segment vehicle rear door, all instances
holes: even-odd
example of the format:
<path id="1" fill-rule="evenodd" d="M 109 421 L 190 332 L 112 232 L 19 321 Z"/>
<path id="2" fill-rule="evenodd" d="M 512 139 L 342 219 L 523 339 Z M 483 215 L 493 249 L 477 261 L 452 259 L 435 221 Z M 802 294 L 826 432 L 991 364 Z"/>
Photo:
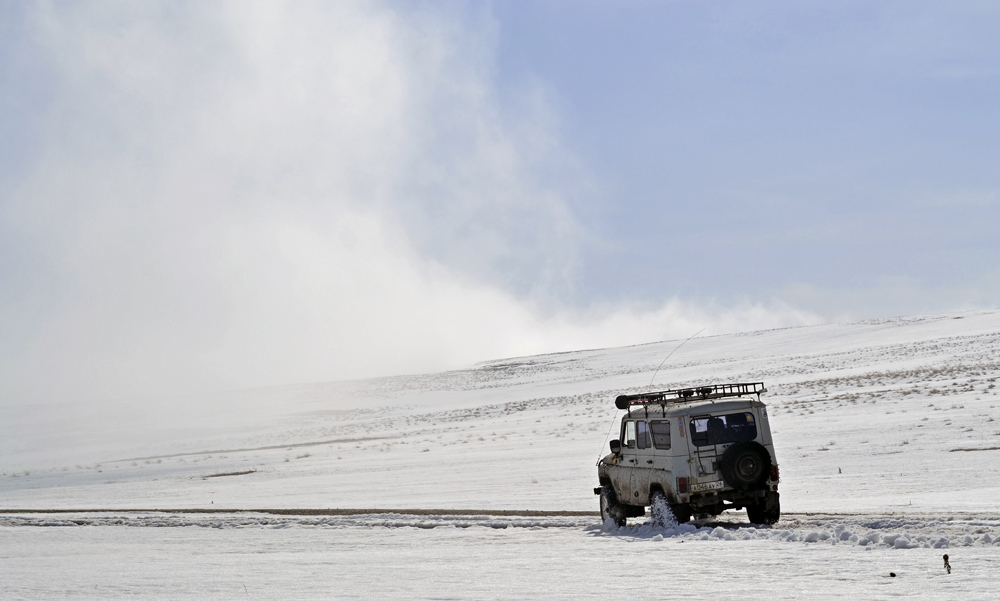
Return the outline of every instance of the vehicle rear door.
<path id="1" fill-rule="evenodd" d="M 689 444 L 691 463 L 691 475 L 695 481 L 690 484 L 690 492 L 703 492 L 722 488 L 722 481 L 721 474 L 718 470 L 718 462 L 724 450 L 722 445 L 714 444 L 717 440 L 714 430 L 717 422 L 710 415 L 691 416 L 688 422 Z"/>
<path id="2" fill-rule="evenodd" d="M 689 439 L 692 461 L 692 476 L 697 477 L 697 484 L 692 485 L 691 492 L 699 492 L 722 488 L 722 476 L 719 470 L 719 463 L 724 452 L 735 442 L 741 440 L 753 440 L 757 437 L 756 419 L 750 408 L 724 415 L 714 415 L 694 416 L 689 421 Z"/>

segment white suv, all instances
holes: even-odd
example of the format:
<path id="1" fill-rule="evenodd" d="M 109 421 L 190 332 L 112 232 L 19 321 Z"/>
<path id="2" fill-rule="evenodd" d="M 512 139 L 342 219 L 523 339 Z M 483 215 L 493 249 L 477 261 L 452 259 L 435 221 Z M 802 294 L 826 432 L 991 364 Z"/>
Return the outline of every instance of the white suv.
<path id="1" fill-rule="evenodd" d="M 602 520 L 612 519 L 620 526 L 625 525 L 627 517 L 643 516 L 647 506 L 652 507 L 654 519 L 664 519 L 657 515 L 669 509 L 678 522 L 687 522 L 693 514 L 717 515 L 728 509 L 746 509 L 751 523 L 774 524 L 779 520 L 778 468 L 765 406 L 759 396 L 766 391 L 762 383 L 737 383 L 619 396 L 615 402 L 617 407 L 629 413 L 621 419 L 620 438 L 610 442 L 611 453 L 598 461 L 599 487 L 593 490 L 599 495 Z"/>

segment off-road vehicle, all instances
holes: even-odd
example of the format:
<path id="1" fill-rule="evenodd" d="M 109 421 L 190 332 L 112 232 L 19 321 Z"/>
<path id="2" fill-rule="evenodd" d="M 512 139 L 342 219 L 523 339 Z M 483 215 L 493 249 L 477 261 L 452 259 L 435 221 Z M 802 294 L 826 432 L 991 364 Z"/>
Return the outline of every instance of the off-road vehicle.
<path id="1" fill-rule="evenodd" d="M 624 526 L 628 517 L 643 516 L 647 507 L 652 507 L 654 520 L 668 508 L 679 523 L 687 522 L 693 514 L 717 515 L 728 509 L 746 509 L 751 523 L 774 524 L 780 517 L 777 464 L 765 405 L 760 400 L 760 395 L 766 392 L 763 383 L 736 383 L 618 396 L 615 402 L 618 409 L 628 411 L 621 421 L 619 438 L 610 442 L 611 452 L 597 463 L 600 486 L 593 490 L 599 496 L 602 520 L 611 519 L 620 526 Z"/>

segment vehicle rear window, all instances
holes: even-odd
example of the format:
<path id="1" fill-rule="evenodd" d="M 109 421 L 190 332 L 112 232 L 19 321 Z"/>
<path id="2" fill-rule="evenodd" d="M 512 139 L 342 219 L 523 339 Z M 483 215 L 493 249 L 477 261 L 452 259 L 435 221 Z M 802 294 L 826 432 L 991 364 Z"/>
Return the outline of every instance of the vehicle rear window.
<path id="1" fill-rule="evenodd" d="M 655 420 L 650 422 L 650 428 L 655 448 L 666 450 L 670 449 L 670 422 L 666 420 Z"/>
<path id="2" fill-rule="evenodd" d="M 691 441 L 697 447 L 715 445 L 755 439 L 757 435 L 757 430 L 753 414 L 749 412 L 699 418 L 691 419 Z"/>

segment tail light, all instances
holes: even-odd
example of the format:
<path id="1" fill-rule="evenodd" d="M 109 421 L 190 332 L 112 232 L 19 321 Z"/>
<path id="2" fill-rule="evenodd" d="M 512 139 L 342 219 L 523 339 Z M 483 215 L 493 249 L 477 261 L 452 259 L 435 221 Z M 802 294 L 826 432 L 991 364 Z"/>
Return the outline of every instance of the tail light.
<path id="1" fill-rule="evenodd" d="M 677 479 L 677 484 L 678 492 L 685 495 L 688 491 L 688 487 L 687 478 L 682 477 Z"/>
<path id="2" fill-rule="evenodd" d="M 779 480 L 778 466 L 776 465 L 772 465 L 771 470 L 770 476 L 770 480 L 774 482 L 778 482 Z"/>

